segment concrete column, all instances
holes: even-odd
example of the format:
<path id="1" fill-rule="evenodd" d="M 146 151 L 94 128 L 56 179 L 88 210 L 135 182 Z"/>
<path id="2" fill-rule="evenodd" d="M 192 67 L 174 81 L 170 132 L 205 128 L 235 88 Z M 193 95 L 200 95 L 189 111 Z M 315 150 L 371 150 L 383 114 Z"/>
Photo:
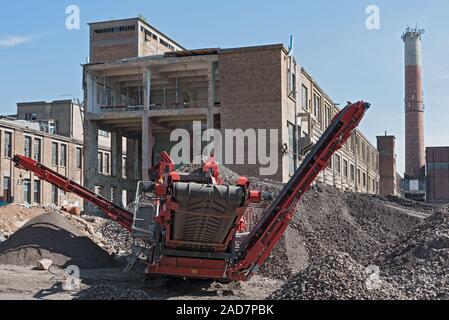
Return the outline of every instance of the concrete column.
<path id="1" fill-rule="evenodd" d="M 84 151 L 84 186 L 90 190 L 95 191 L 95 180 L 98 173 L 98 127 L 96 122 L 87 119 L 85 120 Z M 95 207 L 88 202 L 86 200 L 84 203 L 84 211 L 91 213 L 96 211 Z"/>
<path id="2" fill-rule="evenodd" d="M 116 107 L 121 105 L 121 87 L 120 83 L 116 82 L 118 83 L 114 83 L 113 90 L 114 102 L 114 106 Z"/>
<path id="3" fill-rule="evenodd" d="M 98 110 L 97 109 L 98 105 L 97 104 L 97 82 L 95 77 L 91 71 L 90 70 L 87 74 L 87 95 L 86 99 L 87 111 L 90 112 L 95 113 L 100 111 Z"/>
<path id="4" fill-rule="evenodd" d="M 119 132 L 115 131 L 117 132 L 111 132 L 111 156 L 112 164 L 111 162 L 112 175 L 118 179 L 122 179 L 123 175 L 122 169 L 123 169 L 122 161 L 123 155 L 123 147 L 122 143 L 123 139 L 123 135 Z"/>
<path id="5" fill-rule="evenodd" d="M 152 154 L 153 144 L 152 129 L 151 120 L 149 116 L 149 113 L 151 101 L 151 70 L 148 66 L 144 72 L 143 76 L 144 98 L 144 110 L 142 126 L 142 180 L 149 180 L 148 170 L 152 165 Z"/>
<path id="6" fill-rule="evenodd" d="M 111 167 L 112 171 L 112 176 L 115 177 L 116 183 L 114 186 L 113 196 L 114 200 L 114 204 L 122 206 L 123 176 L 123 165 L 122 161 L 123 157 L 123 135 L 119 132 L 111 132 L 111 157 L 112 163 Z"/>
<path id="7" fill-rule="evenodd" d="M 209 72 L 208 98 L 208 103 L 207 124 L 207 128 L 209 129 L 213 129 L 214 127 L 214 122 L 213 111 L 215 106 L 216 96 L 216 73 L 218 65 L 218 62 L 213 62 L 211 65 Z"/>

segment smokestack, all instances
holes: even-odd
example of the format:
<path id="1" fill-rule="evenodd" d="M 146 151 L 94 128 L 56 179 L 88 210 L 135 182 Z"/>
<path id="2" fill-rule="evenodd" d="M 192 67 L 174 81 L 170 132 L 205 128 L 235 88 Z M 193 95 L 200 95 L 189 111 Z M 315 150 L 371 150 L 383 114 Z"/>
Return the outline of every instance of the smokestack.
<path id="1" fill-rule="evenodd" d="M 405 178 L 421 178 L 425 177 L 425 156 L 424 133 L 424 107 L 423 100 L 422 77 L 421 46 L 421 38 L 425 30 L 414 28 L 407 28 L 402 37 L 405 47 Z"/>

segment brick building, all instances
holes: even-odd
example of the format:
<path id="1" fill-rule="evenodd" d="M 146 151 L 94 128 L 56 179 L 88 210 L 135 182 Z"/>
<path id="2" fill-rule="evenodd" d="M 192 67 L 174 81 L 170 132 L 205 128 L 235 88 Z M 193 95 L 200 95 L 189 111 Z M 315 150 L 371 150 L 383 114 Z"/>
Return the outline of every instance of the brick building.
<path id="1" fill-rule="evenodd" d="M 270 143 L 278 147 L 277 171 L 265 178 L 286 182 L 300 162 L 302 156 L 320 136 L 338 111 L 338 107 L 317 83 L 296 61 L 281 44 L 261 46 L 224 49 L 185 50 L 179 46 L 160 54 L 129 53 L 128 57 L 121 54 L 121 61 L 113 61 L 116 55 L 113 51 L 104 52 L 100 60 L 98 53 L 91 56 L 91 63 L 84 66 L 85 112 L 86 135 L 85 140 L 85 185 L 93 190 L 98 184 L 107 189 L 117 184 L 124 190 L 133 191 L 138 180 L 147 178 L 148 170 L 152 163 L 157 162 L 159 151 L 171 149 L 176 142 L 170 142 L 170 134 L 174 129 L 183 128 L 193 133 L 193 121 L 200 123 L 202 129 L 216 129 L 224 133 L 226 129 L 240 129 L 250 144 L 255 142 L 246 133 L 246 129 L 278 129 L 278 137 Z M 319 179 L 342 189 L 373 193 L 379 193 L 379 153 L 360 131 L 356 131 L 346 146 L 335 155 L 327 170 L 320 175 Z M 123 151 L 122 138 L 126 136 L 127 146 L 126 179 L 120 176 L 105 177 L 97 172 L 97 159 L 98 141 L 95 133 L 99 129 L 111 132 L 113 157 Z M 251 176 L 260 176 L 260 164 L 231 164 L 225 163 L 239 173 Z M 123 42 L 130 36 L 128 31 L 116 31 L 116 38 Z M 115 161 L 115 172 L 121 172 L 122 161 Z M 124 25 L 128 20 L 109 22 L 114 25 Z M 134 30 L 133 38 L 142 36 L 141 30 Z M 245 160 L 251 156 L 245 149 L 243 153 Z M 95 31 L 96 25 L 91 25 L 91 36 Z M 107 28 L 108 22 L 104 22 L 102 27 Z"/>
<path id="2" fill-rule="evenodd" d="M 438 204 L 449 204 L 449 147 L 428 147 L 426 150 L 426 169 L 427 173 L 426 182 L 426 194 L 427 202 Z"/>
<path id="3" fill-rule="evenodd" d="M 80 184 L 84 183 L 83 170 L 84 166 L 83 153 L 83 108 L 71 100 L 48 102 L 34 102 L 18 103 L 17 108 L 17 116 L 0 118 L 0 162 L 1 166 L 0 183 L 0 201 L 4 203 L 25 203 L 41 205 L 55 204 L 60 205 L 71 203 L 83 204 L 81 199 L 69 193 L 65 193 L 48 183 L 41 181 L 31 173 L 15 168 L 12 158 L 16 153 L 32 158 Z M 110 135 L 106 132 L 99 132 L 99 146 L 98 153 L 99 165 L 98 170 L 106 175 L 111 174 Z"/>

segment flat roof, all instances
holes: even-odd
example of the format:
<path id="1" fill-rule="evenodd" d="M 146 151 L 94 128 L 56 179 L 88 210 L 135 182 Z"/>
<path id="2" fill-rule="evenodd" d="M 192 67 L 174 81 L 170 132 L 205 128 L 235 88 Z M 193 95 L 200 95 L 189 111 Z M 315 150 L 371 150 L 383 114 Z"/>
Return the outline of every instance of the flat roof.
<path id="1" fill-rule="evenodd" d="M 134 17 L 136 18 L 131 18 L 119 19 L 109 20 L 94 22 L 86 23 L 90 26 L 93 25 L 111 23 L 118 22 L 135 21 L 139 21 L 146 25 L 147 26 L 153 29 L 158 33 L 171 41 L 182 49 L 187 50 L 186 48 L 179 44 L 179 43 L 156 28 L 143 19 L 139 17 Z"/>

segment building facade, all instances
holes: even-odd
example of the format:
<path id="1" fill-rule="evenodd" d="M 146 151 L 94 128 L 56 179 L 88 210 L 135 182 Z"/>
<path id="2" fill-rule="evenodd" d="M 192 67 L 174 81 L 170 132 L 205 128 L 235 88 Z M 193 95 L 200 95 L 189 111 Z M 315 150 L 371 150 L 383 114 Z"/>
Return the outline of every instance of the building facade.
<path id="1" fill-rule="evenodd" d="M 65 193 L 48 183 L 40 180 L 31 173 L 15 167 L 12 160 L 15 154 L 24 155 L 37 161 L 57 172 L 80 184 L 84 184 L 83 112 L 83 108 L 71 100 L 48 102 L 31 102 L 17 103 L 17 115 L 13 117 L 1 117 L 0 122 L 0 147 L 1 151 L 0 160 L 1 165 L 0 184 L 0 201 L 4 203 L 27 203 L 33 205 L 65 205 L 72 204 L 83 206 L 83 200 L 71 194 Z M 99 137 L 98 162 L 98 171 L 106 175 L 112 174 L 111 136 L 108 132 L 101 131 L 97 133 Z"/>
<path id="2" fill-rule="evenodd" d="M 426 189 L 427 191 L 426 196 L 427 202 L 438 204 L 449 204 L 449 147 L 428 147 L 426 150 L 426 167 L 427 175 L 426 182 L 427 186 Z"/>
<path id="3" fill-rule="evenodd" d="M 226 130 L 241 130 L 233 137 L 244 139 L 246 146 L 258 143 L 248 130 L 277 130 L 277 136 L 266 141 L 265 152 L 272 144 L 277 147 L 276 171 L 262 177 L 285 182 L 289 179 L 307 151 L 317 141 L 339 109 L 333 101 L 307 72 L 299 66 L 282 44 L 225 49 L 179 50 L 168 51 L 162 54 L 140 55 L 122 60 L 88 64 L 84 66 L 85 114 L 86 135 L 85 140 L 85 185 L 93 190 L 100 180 L 109 187 L 120 181 L 119 185 L 130 193 L 135 189 L 136 181 L 148 179 L 148 169 L 157 161 L 160 151 L 169 150 L 177 143 L 169 139 L 174 129 L 184 129 L 193 135 L 195 122 L 200 124 L 201 129 L 216 129 L 226 136 Z M 379 153 L 360 131 L 356 131 L 346 145 L 335 154 L 327 169 L 319 176 L 319 180 L 339 188 L 360 192 L 379 193 Z M 106 179 L 96 171 L 98 143 L 95 133 L 99 129 L 111 132 L 113 141 L 127 137 L 127 179 L 111 176 Z M 240 174 L 251 176 L 261 176 L 261 167 L 270 166 L 249 161 L 255 157 L 246 149 L 233 153 L 233 159 L 223 159 L 226 165 Z M 112 154 L 120 154 L 123 145 L 113 142 Z M 120 171 L 121 162 L 116 161 L 116 172 Z M 244 159 L 245 164 L 239 164 L 238 159 Z"/>

